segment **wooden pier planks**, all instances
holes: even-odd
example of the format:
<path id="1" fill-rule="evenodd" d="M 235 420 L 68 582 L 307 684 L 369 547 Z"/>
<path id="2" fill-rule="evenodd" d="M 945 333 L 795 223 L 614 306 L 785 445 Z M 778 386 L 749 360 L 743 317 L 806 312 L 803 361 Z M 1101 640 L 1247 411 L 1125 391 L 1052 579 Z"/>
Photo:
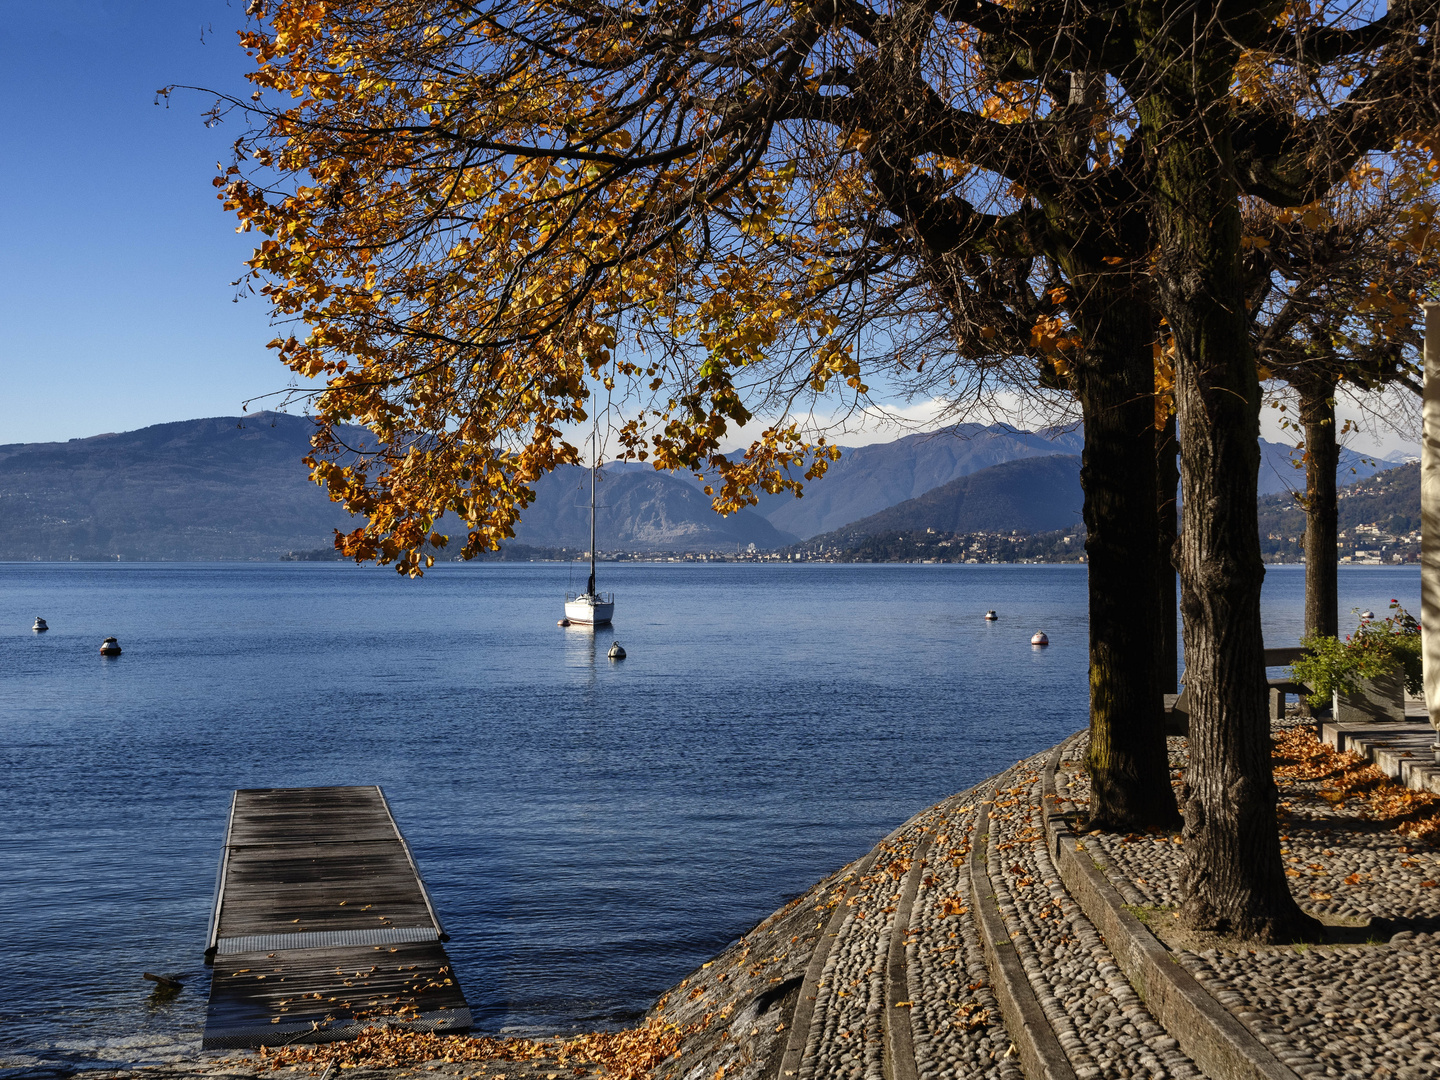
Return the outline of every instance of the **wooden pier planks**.
<path id="1" fill-rule="evenodd" d="M 207 954 L 215 963 L 203 1047 L 212 1049 L 345 1039 L 374 1024 L 392 1023 L 423 1030 L 457 1031 L 470 1027 L 471 1015 L 441 943 L 447 939 L 379 786 L 236 790 L 218 879 Z"/>

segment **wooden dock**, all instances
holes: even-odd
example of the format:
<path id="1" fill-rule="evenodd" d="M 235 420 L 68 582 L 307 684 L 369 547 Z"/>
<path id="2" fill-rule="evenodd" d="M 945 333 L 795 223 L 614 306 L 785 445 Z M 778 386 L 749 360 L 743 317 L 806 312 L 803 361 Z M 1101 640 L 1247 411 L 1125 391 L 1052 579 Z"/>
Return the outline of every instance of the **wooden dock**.
<path id="1" fill-rule="evenodd" d="M 389 1023 L 420 1030 L 459 1031 L 471 1026 L 470 1012 L 441 942 L 448 939 L 379 786 L 239 790 L 234 792 L 205 957 L 215 965 L 202 1047 L 212 1049 L 333 1041 L 352 1037 L 365 1028 Z"/>

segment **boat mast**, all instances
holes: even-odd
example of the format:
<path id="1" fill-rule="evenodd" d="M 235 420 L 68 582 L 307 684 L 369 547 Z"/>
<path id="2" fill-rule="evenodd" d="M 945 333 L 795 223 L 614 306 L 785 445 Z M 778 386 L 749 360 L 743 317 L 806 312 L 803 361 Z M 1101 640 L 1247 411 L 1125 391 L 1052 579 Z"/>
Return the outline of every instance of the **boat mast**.
<path id="1" fill-rule="evenodd" d="M 587 592 L 594 597 L 596 591 L 595 572 L 596 555 L 595 548 L 595 493 L 596 479 L 595 436 L 592 431 L 592 454 L 590 512 L 590 572 Z"/>

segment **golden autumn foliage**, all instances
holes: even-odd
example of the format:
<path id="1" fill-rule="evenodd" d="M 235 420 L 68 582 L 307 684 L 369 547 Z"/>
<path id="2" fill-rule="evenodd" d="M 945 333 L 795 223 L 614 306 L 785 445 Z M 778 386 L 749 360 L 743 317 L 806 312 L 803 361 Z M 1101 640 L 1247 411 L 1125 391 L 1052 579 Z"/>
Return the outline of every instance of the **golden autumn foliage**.
<path id="1" fill-rule="evenodd" d="M 353 1040 L 324 1044 L 298 1044 L 259 1052 L 249 1062 L 275 1070 L 309 1064 L 334 1065 L 341 1069 L 410 1067 L 434 1061 L 500 1064 L 546 1062 L 558 1070 L 550 1076 L 568 1078 L 596 1071 L 613 1080 L 645 1080 L 660 1063 L 677 1051 L 686 1032 L 672 1024 L 653 1018 L 639 1027 L 610 1032 L 593 1032 L 556 1040 L 445 1035 L 397 1028 L 366 1029 Z"/>
<path id="2" fill-rule="evenodd" d="M 434 528 L 450 512 L 469 526 L 460 554 L 469 557 L 509 537 L 541 473 L 580 457 L 569 433 L 596 420 L 597 398 L 618 403 L 621 455 L 717 479 L 716 509 L 727 513 L 755 500 L 754 491 L 795 490 L 824 471 L 835 450 L 783 420 L 762 430 L 742 454 L 721 454 L 722 441 L 753 418 L 738 381 L 784 335 L 810 354 L 804 381 L 823 392 L 837 378 L 856 396 L 867 392 L 848 345 L 830 339 L 836 320 L 814 301 L 832 282 L 824 254 L 777 230 L 796 169 L 788 163 L 753 163 L 736 173 L 726 148 L 707 144 L 714 109 L 687 99 L 686 77 L 653 48 L 663 10 L 630 23 L 597 6 L 587 9 L 541 3 L 488 13 L 461 2 L 280 2 L 241 41 L 255 59 L 256 101 L 245 106 L 262 125 L 237 143 L 237 159 L 216 181 L 241 230 L 262 236 L 249 267 L 278 317 L 303 323 L 305 329 L 270 343 L 293 372 L 327 384 L 315 402 L 320 427 L 312 475 L 368 523 L 341 541 L 344 552 L 417 574 L 449 540 Z M 343 446 L 332 425 L 361 423 L 376 436 L 370 447 Z M 792 243 L 790 263 L 775 267 L 750 253 Z M 663 148 L 647 157 L 658 127 Z"/>
<path id="3" fill-rule="evenodd" d="M 1319 797 L 1338 807 L 1347 807 L 1363 819 L 1385 823 L 1405 837 L 1434 841 L 1440 838 L 1440 796 L 1411 789 L 1395 783 L 1356 753 L 1338 751 L 1322 742 L 1307 728 L 1291 726 L 1274 734 L 1274 775 L 1279 780 L 1319 782 Z"/>
<path id="4" fill-rule="evenodd" d="M 286 329 L 270 344 L 297 376 L 320 381 L 313 477 L 366 523 L 338 541 L 345 553 L 417 574 L 450 539 L 438 530 L 442 516 L 463 522 L 462 557 L 493 549 L 511 534 L 543 472 L 580 459 L 576 435 L 604 418 L 621 456 L 704 477 L 722 513 L 821 477 L 837 450 L 809 416 L 820 403 L 844 416 L 870 407 L 877 377 L 891 394 L 956 398 L 1040 386 L 1064 393 L 1087 353 L 1077 314 L 1096 283 L 1150 305 L 1159 256 L 1146 227 L 1145 139 L 1131 86 L 1066 54 L 1045 62 L 1029 48 L 1042 27 L 1082 55 L 1098 30 L 1045 5 L 831 5 L 522 0 L 255 0 L 241 43 L 253 59 L 253 98 L 221 103 L 251 122 L 215 183 L 242 231 L 258 237 L 249 276 Z M 1306 119 L 1345 107 L 1341 95 L 1375 83 L 1376 49 L 1347 47 L 1321 77 L 1286 53 L 1354 19 L 1318 4 L 1270 5 L 1274 45 L 1246 48 L 1232 80 L 1236 115 L 1263 130 L 1277 102 Z M 1261 196 L 1287 214 L 1304 153 L 1288 151 Z M 1434 204 L 1417 195 L 1395 241 L 1433 247 Z M 1415 178 L 1434 174 L 1433 143 L 1412 124 Z M 1397 317 L 1401 297 L 1380 281 L 1367 309 Z M 335 435 L 339 423 L 363 424 L 375 439 L 347 447 Z M 1322 231 L 1325 221 L 1297 203 L 1298 226 Z"/>

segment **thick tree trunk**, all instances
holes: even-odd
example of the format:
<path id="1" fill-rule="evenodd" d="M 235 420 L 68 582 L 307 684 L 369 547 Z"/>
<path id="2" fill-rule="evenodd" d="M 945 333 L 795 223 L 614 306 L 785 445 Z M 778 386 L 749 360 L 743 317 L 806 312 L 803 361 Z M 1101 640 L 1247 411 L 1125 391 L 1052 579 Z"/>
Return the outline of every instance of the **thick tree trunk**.
<path id="1" fill-rule="evenodd" d="M 1178 675 L 1177 585 L 1174 558 L 1178 527 L 1176 498 L 1179 482 L 1178 446 L 1176 439 L 1176 421 L 1172 413 L 1164 427 L 1155 431 L 1158 529 L 1157 584 L 1157 653 L 1156 664 L 1158 691 L 1163 694 L 1178 692 Z"/>
<path id="2" fill-rule="evenodd" d="M 1324 378 L 1297 385 L 1300 396 L 1300 413 L 1305 433 L 1306 450 L 1305 537 L 1305 631 L 1338 637 L 1337 531 L 1338 525 L 1337 475 L 1339 458 L 1339 447 L 1335 425 L 1334 397 L 1337 383 Z"/>
<path id="3" fill-rule="evenodd" d="M 1160 259 L 1156 277 L 1160 304 L 1177 344 L 1176 392 L 1183 492 L 1180 569 L 1190 705 L 1190 755 L 1184 807 L 1186 817 L 1182 917 L 1187 925 L 1271 942 L 1316 939 L 1320 924 L 1302 912 L 1289 890 L 1279 847 L 1260 615 L 1260 594 L 1264 571 L 1257 535 L 1258 425 L 1260 394 L 1241 277 L 1239 193 L 1234 178 L 1227 95 L 1235 57 L 1224 40 L 1186 43 L 1175 38 L 1176 25 L 1149 28 L 1159 49 L 1177 50 L 1161 85 L 1152 86 L 1139 104 L 1157 184 L 1152 217 Z"/>
<path id="4" fill-rule="evenodd" d="M 1090 826 L 1131 832 L 1148 827 L 1177 828 L 1181 821 L 1170 784 L 1161 711 L 1161 693 L 1155 678 L 1156 607 L 1152 590 L 1135 589 L 1136 582 L 1155 581 L 1158 560 L 1153 412 L 1152 314 L 1148 305 L 1135 303 L 1129 291 L 1117 292 L 1108 304 L 1100 299 L 1103 286 L 1088 287 L 1085 310 L 1078 319 L 1086 346 L 1086 357 L 1076 368 L 1076 387 L 1085 420 L 1082 465 L 1090 612 L 1090 739 L 1087 763 L 1091 779 Z"/>

